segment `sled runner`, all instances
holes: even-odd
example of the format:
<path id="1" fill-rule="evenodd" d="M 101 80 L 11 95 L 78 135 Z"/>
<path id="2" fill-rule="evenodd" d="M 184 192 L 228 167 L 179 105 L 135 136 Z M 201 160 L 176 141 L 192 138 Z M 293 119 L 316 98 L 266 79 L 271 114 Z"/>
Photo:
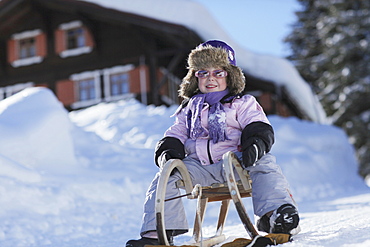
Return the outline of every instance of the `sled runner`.
<path id="1" fill-rule="evenodd" d="M 164 213 L 166 206 L 166 201 L 180 198 L 165 198 L 166 189 L 168 180 L 172 172 L 176 169 L 180 172 L 182 179 L 177 184 L 179 188 L 184 188 L 186 192 L 185 196 L 189 199 L 198 199 L 193 232 L 193 239 L 195 243 L 190 245 L 202 245 L 203 247 L 212 246 L 225 240 L 225 236 L 222 234 L 231 199 L 233 201 L 240 218 L 247 232 L 252 239 L 258 235 L 246 211 L 241 198 L 246 197 L 251 197 L 252 193 L 251 181 L 248 172 L 244 170 L 234 152 L 228 152 L 223 155 L 223 165 L 227 179 L 227 183 L 221 184 L 213 184 L 210 186 L 202 187 L 198 184 L 193 186 L 189 173 L 184 163 L 178 159 L 169 160 L 164 166 L 160 177 L 158 183 L 156 195 L 156 206 L 155 204 L 157 231 L 160 245 L 169 245 L 164 218 Z M 207 239 L 203 239 L 201 229 L 206 209 L 207 202 L 221 201 L 221 203 L 215 236 Z M 240 180 L 236 181 L 233 170 L 236 170 Z"/>

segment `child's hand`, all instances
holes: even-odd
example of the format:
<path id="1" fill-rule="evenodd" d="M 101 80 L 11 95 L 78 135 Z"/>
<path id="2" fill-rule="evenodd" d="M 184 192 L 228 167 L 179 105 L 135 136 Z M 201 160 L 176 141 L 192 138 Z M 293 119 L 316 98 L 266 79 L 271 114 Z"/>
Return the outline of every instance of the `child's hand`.
<path id="1" fill-rule="evenodd" d="M 257 160 L 258 154 L 258 147 L 257 149 L 255 144 L 253 145 L 248 147 L 244 150 L 242 154 L 244 168 L 245 167 L 253 166 Z"/>
<path id="2" fill-rule="evenodd" d="M 179 139 L 172 137 L 163 137 L 157 144 L 154 157 L 155 162 L 158 167 L 160 167 L 164 165 L 169 159 L 181 159 L 185 158 L 185 153 L 184 146 Z"/>
<path id="3" fill-rule="evenodd" d="M 243 150 L 242 154 L 243 162 L 244 167 L 254 166 L 258 159 L 260 159 L 265 153 L 265 145 L 261 139 L 257 138 L 253 138 L 250 145 L 241 149 Z"/>
<path id="4" fill-rule="evenodd" d="M 158 163 L 159 167 L 163 167 L 166 162 L 171 159 L 181 159 L 183 158 L 179 152 L 173 149 L 166 149 L 168 150 L 164 150 L 160 156 L 158 158 Z"/>
<path id="5" fill-rule="evenodd" d="M 265 153 L 269 152 L 274 142 L 274 132 L 271 125 L 263 122 L 254 122 L 249 124 L 243 129 L 241 137 L 241 148 L 243 159 L 243 163 L 244 167 L 253 166 Z"/>

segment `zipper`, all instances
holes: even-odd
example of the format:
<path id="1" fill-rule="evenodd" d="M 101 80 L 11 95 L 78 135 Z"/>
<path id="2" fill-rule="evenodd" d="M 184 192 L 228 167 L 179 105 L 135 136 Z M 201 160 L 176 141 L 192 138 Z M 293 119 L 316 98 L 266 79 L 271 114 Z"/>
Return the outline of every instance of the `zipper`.
<path id="1" fill-rule="evenodd" d="M 213 164 L 214 163 L 211 156 L 210 147 L 210 138 L 207 143 L 207 150 L 208 158 L 210 162 L 210 164 Z"/>

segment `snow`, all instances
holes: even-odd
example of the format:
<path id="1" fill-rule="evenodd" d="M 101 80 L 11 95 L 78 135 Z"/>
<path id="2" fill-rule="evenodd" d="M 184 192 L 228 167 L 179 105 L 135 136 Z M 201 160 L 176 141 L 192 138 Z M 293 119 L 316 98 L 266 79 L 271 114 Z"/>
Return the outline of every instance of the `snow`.
<path id="1" fill-rule="evenodd" d="M 68 113 L 48 88 L 29 88 L 0 102 L 0 247 L 82 246 L 95 247 L 123 246 L 128 239 L 138 238 L 144 198 L 147 187 L 157 170 L 153 160 L 153 151 L 156 143 L 174 120 L 171 116 L 177 107 L 163 107 L 146 106 L 133 99 L 111 103 L 102 103 L 83 110 Z M 290 183 L 300 210 L 302 232 L 294 237 L 294 241 L 284 246 L 370 246 L 370 191 L 358 174 L 354 151 L 343 131 L 330 125 L 322 125 L 293 118 L 269 116 L 276 133 L 276 143 L 272 150 Z M 226 225 L 225 233 L 229 242 L 236 237 L 248 237 L 232 205 Z M 208 208 L 203 230 L 205 237 L 214 234 L 219 203 L 211 203 Z M 189 222 L 193 222 L 196 200 L 184 200 L 188 212 Z M 191 237 L 190 233 L 175 239 L 176 244 L 188 243 Z M 250 199 L 244 199 L 249 214 L 253 216 Z"/>
<path id="2" fill-rule="evenodd" d="M 248 74 L 272 82 L 279 86 L 285 86 L 295 102 L 314 122 L 325 123 L 329 122 L 321 105 L 309 86 L 302 78 L 292 64 L 286 59 L 270 55 L 258 54 L 244 48 L 233 40 L 221 27 L 217 21 L 203 5 L 194 1 L 188 0 L 159 0 L 155 1 L 145 0 L 138 0 L 134 1 L 128 0 L 82 0 L 84 1 L 94 3 L 103 7 L 136 14 L 167 22 L 185 26 L 194 31 L 204 40 L 216 39 L 223 40 L 233 47 L 236 54 L 237 64 Z"/>
<path id="3" fill-rule="evenodd" d="M 55 98 L 54 94 L 47 90 L 41 90 L 37 88 L 32 88 L 29 90 L 25 90 L 17 94 L 2 101 L 0 107 L 0 128 L 2 140 L 0 144 L 1 153 L 5 158 L 29 169 L 43 169 L 44 167 L 56 169 L 70 170 L 76 167 L 77 161 L 75 157 L 72 142 L 72 138 L 69 134 L 72 125 L 68 117 L 64 114 L 62 105 Z M 55 150 L 59 150 L 52 156 L 49 154 Z M 18 144 L 23 142 L 23 146 Z"/>
<path id="4" fill-rule="evenodd" d="M 39 56 L 32 56 L 34 57 L 25 58 L 16 60 L 11 63 L 13 67 L 17 67 L 26 66 L 34 64 L 41 63 L 43 61 L 43 57 Z"/>
<path id="5" fill-rule="evenodd" d="M 90 53 L 92 51 L 92 47 L 86 46 L 82 47 L 80 47 L 72 49 L 62 51 L 60 54 L 61 57 L 64 58 L 70 57 L 73 56 L 78 56 L 82 54 Z"/>

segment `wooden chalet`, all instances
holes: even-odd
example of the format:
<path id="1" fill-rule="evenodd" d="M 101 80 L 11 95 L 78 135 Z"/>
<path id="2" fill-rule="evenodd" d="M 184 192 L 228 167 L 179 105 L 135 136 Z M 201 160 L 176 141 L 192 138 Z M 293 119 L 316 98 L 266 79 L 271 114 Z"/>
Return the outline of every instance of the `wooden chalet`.
<path id="1" fill-rule="evenodd" d="M 133 96 L 146 104 L 167 104 L 180 103 L 177 94 L 178 86 L 186 72 L 186 61 L 188 52 L 203 41 L 198 34 L 184 26 L 157 20 L 134 14 L 106 8 L 89 2 L 74 0 L 0 0 L 0 100 L 31 86 L 42 86 L 50 88 L 67 109 L 71 110 L 85 107 L 102 102 L 114 101 Z M 247 74 L 247 91 L 255 95 L 268 114 L 277 114 L 283 116 L 297 116 L 301 118 L 307 118 L 292 102 L 287 91 L 272 82 L 261 80 Z"/>

